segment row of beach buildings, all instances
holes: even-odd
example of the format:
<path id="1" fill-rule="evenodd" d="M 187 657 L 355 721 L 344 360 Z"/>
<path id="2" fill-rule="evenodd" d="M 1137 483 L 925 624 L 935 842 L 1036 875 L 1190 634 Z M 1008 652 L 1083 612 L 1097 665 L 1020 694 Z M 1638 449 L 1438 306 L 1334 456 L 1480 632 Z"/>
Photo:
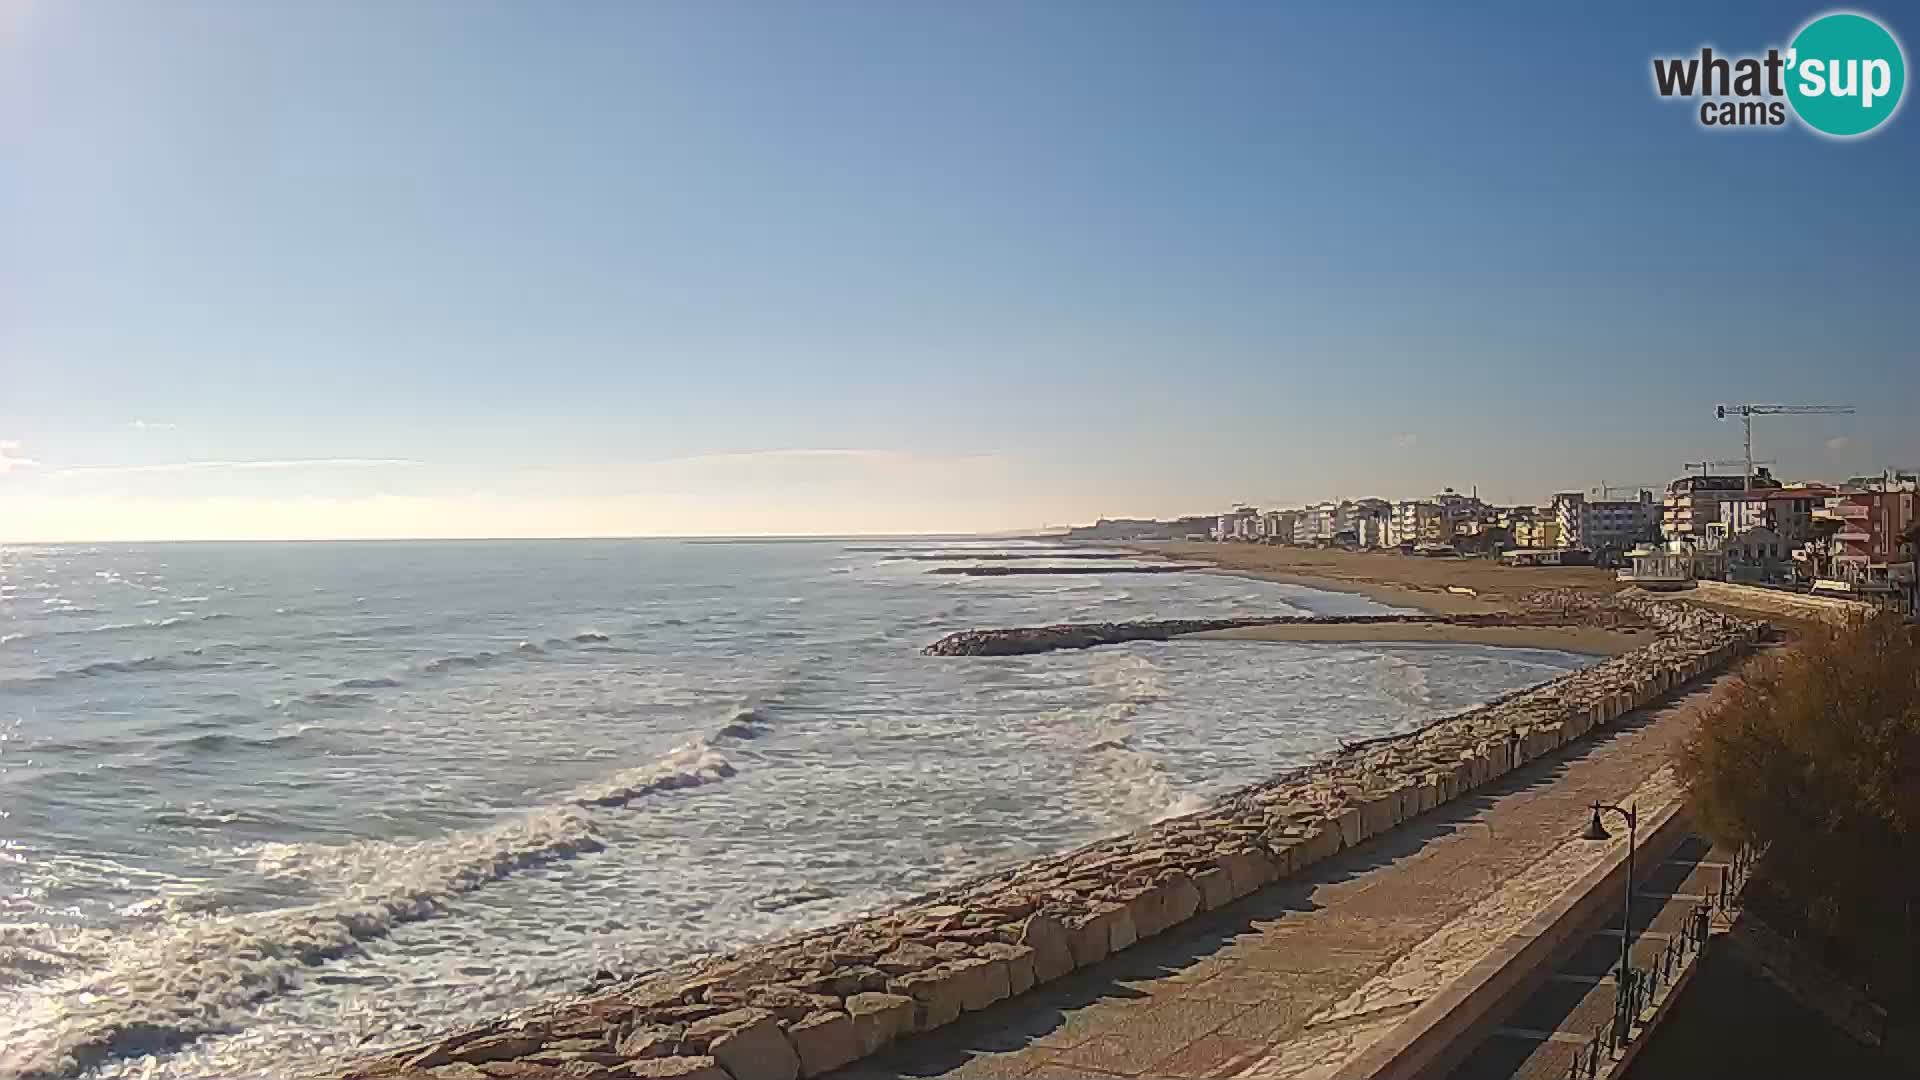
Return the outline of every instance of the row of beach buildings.
<path id="1" fill-rule="evenodd" d="M 1429 497 L 1394 501 L 1377 498 L 1332 500 L 1284 510 L 1240 505 L 1226 512 L 1169 519 L 1108 519 L 1070 531 L 1073 539 L 1128 541 L 1177 539 L 1356 549 L 1396 549 L 1410 554 L 1492 556 L 1517 565 L 1590 564 L 1632 567 L 1637 556 L 1647 565 L 1679 566 L 1686 577 L 1708 577 L 1848 592 L 1907 611 L 1916 611 L 1915 549 L 1920 533 L 1920 476 L 1908 471 L 1852 478 L 1840 483 L 1783 483 L 1762 466 L 1752 475 L 1689 475 L 1673 480 L 1658 498 L 1650 488 L 1627 492 L 1611 488 L 1555 493 L 1545 504 L 1499 506 L 1450 488 Z"/>

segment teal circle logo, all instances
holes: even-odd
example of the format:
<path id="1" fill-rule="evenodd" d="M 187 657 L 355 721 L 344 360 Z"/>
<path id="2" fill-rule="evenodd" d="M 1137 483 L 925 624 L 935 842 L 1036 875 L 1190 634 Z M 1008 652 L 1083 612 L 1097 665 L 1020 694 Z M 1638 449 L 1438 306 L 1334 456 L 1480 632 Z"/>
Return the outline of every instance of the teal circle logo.
<path id="1" fill-rule="evenodd" d="M 1891 117 L 1901 102 L 1905 80 L 1904 54 L 1896 38 L 1877 21 L 1859 14 L 1844 12 L 1821 16 L 1804 27 L 1793 40 L 1788 51 L 1787 95 L 1797 116 L 1810 127 L 1829 136 L 1852 137 L 1870 132 Z"/>

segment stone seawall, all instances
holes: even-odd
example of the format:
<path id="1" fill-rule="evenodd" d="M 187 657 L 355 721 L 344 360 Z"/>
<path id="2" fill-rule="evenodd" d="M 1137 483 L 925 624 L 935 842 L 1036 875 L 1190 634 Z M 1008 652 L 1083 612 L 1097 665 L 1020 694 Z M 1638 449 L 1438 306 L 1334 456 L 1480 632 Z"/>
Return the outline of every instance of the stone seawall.
<path id="1" fill-rule="evenodd" d="M 1563 605 L 1592 617 L 1642 619 L 1661 631 L 1653 641 L 1623 655 L 1404 734 L 1352 747 L 1318 764 L 1236 791 L 1201 812 L 979 878 L 876 915 L 657 974 L 569 1002 L 533 1009 L 362 1064 L 349 1077 L 692 1077 L 701 1080 L 792 1080 L 819 1075 L 1082 967 L 1313 865 L 1485 784 L 1729 662 L 1757 640 L 1765 626 L 1684 603 L 1567 598 Z"/>
<path id="2" fill-rule="evenodd" d="M 1844 625 L 1851 621 L 1873 617 L 1877 610 L 1871 605 L 1836 597 L 1802 594 L 1735 583 L 1702 580 L 1695 585 L 1695 596 L 1699 601 L 1717 603 L 1784 618 L 1803 619 L 1835 625 Z"/>

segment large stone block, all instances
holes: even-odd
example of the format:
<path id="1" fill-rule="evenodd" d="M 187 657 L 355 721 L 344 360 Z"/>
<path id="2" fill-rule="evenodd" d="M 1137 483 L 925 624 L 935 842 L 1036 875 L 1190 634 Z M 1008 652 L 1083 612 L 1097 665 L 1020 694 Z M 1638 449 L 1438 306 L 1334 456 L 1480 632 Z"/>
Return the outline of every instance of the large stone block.
<path id="1" fill-rule="evenodd" d="M 817 1013 L 790 1026 L 787 1030 L 787 1035 L 798 1056 L 801 1076 L 811 1078 L 844 1066 L 862 1057 L 853 1021 L 848 1013 L 834 1011 Z"/>
<path id="2" fill-rule="evenodd" d="M 855 1039 L 861 1056 L 870 1055 L 894 1041 L 899 1035 L 912 1030 L 915 1021 L 916 1003 L 910 996 L 875 992 L 862 992 L 847 998 L 846 1005 L 853 1027 Z"/>
<path id="3" fill-rule="evenodd" d="M 1292 872 L 1297 874 L 1339 852 L 1344 842 L 1343 832 L 1335 821 L 1324 821 L 1305 825 L 1297 843 L 1290 850 Z"/>
<path id="4" fill-rule="evenodd" d="M 543 1040 L 537 1036 L 507 1033 L 484 1036 L 468 1042 L 449 1052 L 447 1056 L 452 1062 L 479 1064 L 509 1060 L 525 1056 L 539 1050 L 543 1044 Z"/>
<path id="5" fill-rule="evenodd" d="M 1190 919 L 1200 911 L 1203 901 L 1198 887 L 1190 876 L 1182 872 L 1176 872 L 1162 878 L 1156 888 L 1161 899 L 1162 931 L 1178 925 Z"/>
<path id="6" fill-rule="evenodd" d="M 1232 885 L 1234 898 L 1251 895 L 1263 888 L 1274 879 L 1273 859 L 1264 852 L 1249 848 L 1244 848 L 1238 851 L 1230 851 L 1219 857 L 1219 867 L 1227 872 L 1227 881 Z"/>
<path id="7" fill-rule="evenodd" d="M 760 1010 L 744 1009 L 725 1015 L 737 1017 L 726 1030 L 712 1039 L 706 1051 L 736 1080 L 796 1080 L 799 1073 L 799 1058 L 772 1015 Z"/>
<path id="8" fill-rule="evenodd" d="M 1446 790 L 1450 776 L 1435 772 L 1426 774 L 1413 788 L 1415 799 L 1414 816 L 1426 814 L 1451 797 Z"/>
<path id="9" fill-rule="evenodd" d="M 1127 899 L 1125 906 L 1132 923 L 1136 940 L 1143 940 L 1157 934 L 1165 928 L 1165 903 L 1158 886 L 1154 885 L 1144 889 Z"/>
<path id="10" fill-rule="evenodd" d="M 1008 997 L 1010 980 L 1005 962 L 975 956 L 949 962 L 944 966 L 952 971 L 957 978 L 962 1010 L 970 1012 L 982 1010 Z"/>
<path id="11" fill-rule="evenodd" d="M 1547 755 L 1558 749 L 1561 744 L 1561 733 L 1557 727 L 1536 727 L 1528 732 L 1522 742 L 1522 752 L 1526 760 L 1531 761 Z"/>
<path id="12" fill-rule="evenodd" d="M 1359 832 L 1362 840 L 1385 833 L 1397 824 L 1399 796 L 1396 792 L 1372 796 L 1361 806 L 1362 822 Z"/>
<path id="13" fill-rule="evenodd" d="M 1028 918 L 1022 927 L 1019 943 L 1031 948 L 1034 954 L 1034 973 L 1037 983 L 1046 983 L 1065 975 L 1074 969 L 1076 962 L 1070 943 L 1069 931 L 1059 920 L 1049 915 L 1036 913 Z"/>
<path id="14" fill-rule="evenodd" d="M 1111 949 L 1110 938 L 1112 919 L 1104 913 L 1114 906 L 1104 904 L 1095 910 L 1072 918 L 1067 924 L 1068 940 L 1073 963 L 1076 968 L 1088 967 L 1105 959 Z"/>
<path id="15" fill-rule="evenodd" d="M 1479 776 L 1480 766 L 1478 757 L 1468 756 L 1457 761 L 1452 767 L 1453 782 L 1452 787 L 1452 797 L 1456 798 L 1466 795 L 1480 784 Z"/>
<path id="16" fill-rule="evenodd" d="M 950 1023 L 959 1016 L 963 1008 L 963 979 L 945 963 L 933 968 L 889 979 L 888 992 L 913 999 L 915 1005 L 913 1031 L 929 1031 Z"/>
<path id="17" fill-rule="evenodd" d="M 1108 954 L 1117 953 L 1135 944 L 1139 936 L 1130 905 L 1114 905 L 1099 916 L 1107 928 Z"/>
<path id="18" fill-rule="evenodd" d="M 1193 882 L 1199 891 L 1202 910 L 1211 911 L 1226 906 L 1235 898 L 1231 876 L 1225 869 L 1217 866 L 1203 870 L 1193 876 Z"/>
<path id="19" fill-rule="evenodd" d="M 1029 946 L 990 941 L 978 947 L 978 954 L 1006 965 L 1008 976 L 1009 996 L 1016 996 L 1026 992 L 1036 984 L 1035 950 Z"/>
<path id="20" fill-rule="evenodd" d="M 1354 806 L 1343 809 L 1334 817 L 1333 822 L 1337 830 L 1342 848 L 1356 847 L 1365 837 L 1362 821 L 1362 811 L 1360 807 Z"/>
<path id="21" fill-rule="evenodd" d="M 639 1080 L 734 1080 L 713 1058 L 708 1056 L 672 1056 L 630 1061 L 613 1069 L 609 1075 L 617 1078 Z"/>

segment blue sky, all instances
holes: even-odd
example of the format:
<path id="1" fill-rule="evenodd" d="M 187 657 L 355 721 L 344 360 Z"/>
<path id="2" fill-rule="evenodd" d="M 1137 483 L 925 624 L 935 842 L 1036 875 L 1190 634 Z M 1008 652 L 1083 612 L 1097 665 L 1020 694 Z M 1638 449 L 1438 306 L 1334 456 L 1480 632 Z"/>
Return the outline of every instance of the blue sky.
<path id="1" fill-rule="evenodd" d="M 1859 415 L 1762 420 L 1758 449 L 1786 474 L 1820 479 L 1920 463 L 1916 120 L 1910 107 L 1870 138 L 1840 143 L 1797 129 L 1715 133 L 1651 90 L 1651 56 L 1781 47 L 1820 6 L 1302 4 L 1166 3 L 127 3 L 0 0 L 0 539 L 984 530 L 1346 496 L 1407 497 L 1451 485 L 1510 501 L 1541 501 L 1554 489 L 1667 480 L 1688 460 L 1738 455 L 1739 428 L 1711 420 L 1716 401 L 1847 401 Z M 1878 12 L 1908 42 L 1910 12 Z"/>

